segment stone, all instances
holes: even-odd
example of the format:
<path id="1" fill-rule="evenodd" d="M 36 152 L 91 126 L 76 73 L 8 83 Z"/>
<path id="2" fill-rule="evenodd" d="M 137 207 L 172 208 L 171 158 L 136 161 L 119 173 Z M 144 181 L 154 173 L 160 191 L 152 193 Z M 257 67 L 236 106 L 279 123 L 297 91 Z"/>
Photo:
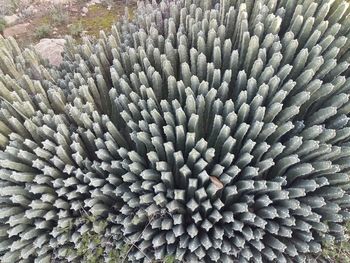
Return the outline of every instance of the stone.
<path id="1" fill-rule="evenodd" d="M 39 55 L 44 59 L 48 59 L 49 63 L 55 66 L 59 66 L 61 63 L 63 59 L 62 52 L 64 51 L 64 47 L 66 40 L 64 39 L 52 39 L 44 38 L 46 39 L 41 39 L 39 43 L 34 46 L 34 48 Z"/>
<path id="2" fill-rule="evenodd" d="M 24 34 L 28 32 L 28 28 L 30 25 L 30 23 L 22 23 L 24 24 L 19 24 L 6 28 L 5 29 L 3 33 L 4 37 L 11 37 L 9 36 L 15 37 L 19 35 Z"/>
<path id="3" fill-rule="evenodd" d="M 87 14 L 89 10 L 88 9 L 87 7 L 83 7 L 82 9 L 82 13 Z"/>
<path id="4" fill-rule="evenodd" d="M 6 25 L 10 26 L 16 24 L 16 23 L 19 19 L 20 17 L 18 15 L 14 14 L 9 16 L 4 16 L 4 19 L 6 23 Z"/>

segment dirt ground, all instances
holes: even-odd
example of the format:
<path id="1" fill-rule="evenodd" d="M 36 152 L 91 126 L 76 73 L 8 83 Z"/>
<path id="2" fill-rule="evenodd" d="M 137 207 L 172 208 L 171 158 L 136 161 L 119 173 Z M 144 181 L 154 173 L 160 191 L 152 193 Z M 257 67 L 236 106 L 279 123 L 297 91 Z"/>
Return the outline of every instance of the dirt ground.
<path id="1" fill-rule="evenodd" d="M 12 13 L 17 14 L 19 18 L 14 25 L 6 26 L 3 34 L 6 36 L 14 36 L 21 46 L 25 46 L 37 43 L 44 38 L 64 38 L 65 35 L 71 35 L 77 39 L 84 35 L 94 37 L 98 36 L 101 29 L 106 32 L 110 31 L 111 26 L 120 16 L 124 14 L 126 5 L 130 11 L 135 7 L 134 1 L 116 0 L 92 0 L 88 1 L 80 0 L 64 0 L 53 2 L 46 0 L 36 0 L 26 6 L 17 6 L 17 9 Z M 13 0 L 0 0 L 1 1 L 15 1 Z"/>

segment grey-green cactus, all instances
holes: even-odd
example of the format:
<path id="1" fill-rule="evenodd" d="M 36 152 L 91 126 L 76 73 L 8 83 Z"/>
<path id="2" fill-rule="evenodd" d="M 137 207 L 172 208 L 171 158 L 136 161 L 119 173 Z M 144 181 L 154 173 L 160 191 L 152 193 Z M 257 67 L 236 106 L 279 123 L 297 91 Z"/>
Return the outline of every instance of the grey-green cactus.
<path id="1" fill-rule="evenodd" d="M 56 68 L 49 65 L 30 50 L 21 50 L 13 39 L 0 39 L 0 199 L 0 262 L 82 262 L 81 249 L 99 250 L 102 262 L 108 262 L 114 249 L 127 245 L 128 250 L 124 259 L 133 262 L 151 262 L 169 257 L 185 262 L 302 262 L 320 252 L 323 242 L 345 240 L 343 224 L 349 219 L 350 193 L 350 85 L 348 68 L 350 56 L 350 11 L 348 3 L 337 0 L 205 0 L 140 2 L 132 20 L 127 17 L 114 26 L 110 35 L 103 34 L 94 43 L 86 39 L 79 45 L 69 38 L 61 67 Z M 85 236 L 91 230 L 100 237 L 97 244 Z"/>

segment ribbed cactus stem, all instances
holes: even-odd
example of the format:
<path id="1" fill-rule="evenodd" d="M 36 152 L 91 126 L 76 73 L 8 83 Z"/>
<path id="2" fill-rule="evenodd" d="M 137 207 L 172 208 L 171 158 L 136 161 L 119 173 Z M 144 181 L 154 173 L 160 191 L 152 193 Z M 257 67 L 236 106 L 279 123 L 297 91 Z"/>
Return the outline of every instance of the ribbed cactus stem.
<path id="1" fill-rule="evenodd" d="M 341 0 L 280 0 L 235 1 L 231 0 L 190 0 L 164 1 L 140 1 L 132 19 L 126 17 L 113 26 L 109 36 L 102 32 L 95 42 L 84 37 L 80 45 L 68 37 L 63 62 L 58 68 L 48 65 L 31 49 L 21 50 L 14 39 L 0 39 L 0 261 L 5 263 L 22 262 L 88 262 L 89 257 L 101 262 L 116 261 L 115 252 L 127 244 L 127 251 L 121 260 L 133 262 L 151 262 L 171 257 L 180 262 L 303 262 L 316 257 L 325 242 L 345 240 L 344 225 L 350 218 L 350 126 L 349 35 L 350 29 L 349 4 Z"/>

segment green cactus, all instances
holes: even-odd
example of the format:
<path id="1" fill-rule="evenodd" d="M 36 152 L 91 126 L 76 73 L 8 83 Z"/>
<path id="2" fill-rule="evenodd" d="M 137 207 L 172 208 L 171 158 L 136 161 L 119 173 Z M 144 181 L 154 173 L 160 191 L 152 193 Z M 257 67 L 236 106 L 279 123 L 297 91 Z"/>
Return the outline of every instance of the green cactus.
<path id="1" fill-rule="evenodd" d="M 110 36 L 101 31 L 99 39 L 93 42 L 85 37 L 80 45 L 68 37 L 63 63 L 58 67 L 50 66 L 31 49 L 21 50 L 13 39 L 0 38 L 0 262 L 113 262 L 116 258 L 131 262 L 303 262 L 318 255 L 329 242 L 346 240 L 345 227 L 350 215 L 350 167 L 349 34 L 350 30 L 349 3 L 338 0 L 219 0 L 168 0 L 157 2 L 141 1 L 133 18 L 127 15 L 113 27 Z"/>

